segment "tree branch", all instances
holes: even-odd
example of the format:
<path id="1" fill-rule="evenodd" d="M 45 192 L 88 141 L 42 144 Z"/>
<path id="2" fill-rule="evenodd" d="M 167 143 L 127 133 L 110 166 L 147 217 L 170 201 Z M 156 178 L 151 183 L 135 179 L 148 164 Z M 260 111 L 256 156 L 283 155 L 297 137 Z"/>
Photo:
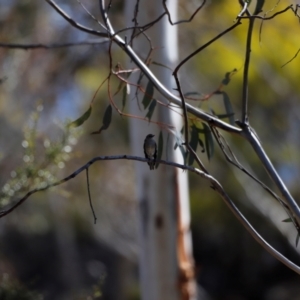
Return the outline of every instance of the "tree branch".
<path id="1" fill-rule="evenodd" d="M 212 189 L 218 192 L 221 197 L 235 216 L 242 224 L 256 241 L 269 253 L 288 267 L 300 275 L 300 267 L 295 264 L 289 260 L 275 249 L 262 238 L 245 217 L 239 210 L 224 190 L 220 183 L 216 179 L 210 175 L 198 169 L 189 166 L 183 165 L 176 163 L 163 160 L 157 161 L 161 164 L 167 165 L 179 168 L 183 170 L 187 170 L 201 177 L 210 182 Z M 85 170 L 87 171 L 89 167 L 93 164 L 98 161 L 109 160 L 120 160 L 124 159 L 144 162 L 148 162 L 150 160 L 143 158 L 134 156 L 126 155 L 118 155 L 114 156 L 99 156 L 92 159 L 84 165 L 74 172 L 68 176 L 60 180 L 42 187 L 34 189 L 28 192 L 25 196 L 20 199 L 10 208 L 6 210 L 0 211 L 0 218 L 4 217 L 13 211 L 19 206 L 23 203 L 32 195 L 38 192 L 47 190 L 52 187 L 57 186 L 66 182 L 74 178 L 78 175 Z"/>
<path id="2" fill-rule="evenodd" d="M 246 51 L 244 67 L 243 79 L 242 98 L 242 123 L 244 124 L 248 124 L 248 85 L 249 79 L 248 81 L 249 67 L 250 62 L 251 46 L 252 35 L 254 24 L 255 19 L 250 19 L 249 22 L 247 37 L 246 47 Z"/>
<path id="3" fill-rule="evenodd" d="M 39 43 L 35 44 L 22 44 L 4 43 L 0 43 L 0 48 L 20 49 L 22 50 L 37 49 L 51 49 L 68 47 L 77 46 L 92 45 L 96 45 L 104 43 L 108 43 L 109 39 L 104 39 L 100 41 L 89 41 L 75 42 L 63 43 L 43 44 Z"/>

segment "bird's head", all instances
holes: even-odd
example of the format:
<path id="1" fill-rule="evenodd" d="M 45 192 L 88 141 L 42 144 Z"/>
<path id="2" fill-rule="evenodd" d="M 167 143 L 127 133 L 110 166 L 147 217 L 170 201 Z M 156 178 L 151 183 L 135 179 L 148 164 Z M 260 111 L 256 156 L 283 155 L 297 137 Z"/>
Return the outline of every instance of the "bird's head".
<path id="1" fill-rule="evenodd" d="M 149 133 L 146 137 L 146 139 L 150 139 L 154 137 L 156 135 L 150 134 Z"/>

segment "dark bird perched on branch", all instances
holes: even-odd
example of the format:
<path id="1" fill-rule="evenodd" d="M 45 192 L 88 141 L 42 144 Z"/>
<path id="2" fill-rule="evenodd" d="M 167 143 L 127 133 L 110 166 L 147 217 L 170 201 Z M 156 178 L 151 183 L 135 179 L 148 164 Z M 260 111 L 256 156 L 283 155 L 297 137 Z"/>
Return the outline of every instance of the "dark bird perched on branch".
<path id="1" fill-rule="evenodd" d="M 157 153 L 157 145 L 155 141 L 156 140 L 153 140 L 154 135 L 152 134 L 148 134 L 145 139 L 144 144 L 144 148 L 145 158 L 150 159 L 152 160 L 148 162 L 149 167 L 150 165 L 150 170 L 154 170 L 155 165 L 156 161 Z"/>

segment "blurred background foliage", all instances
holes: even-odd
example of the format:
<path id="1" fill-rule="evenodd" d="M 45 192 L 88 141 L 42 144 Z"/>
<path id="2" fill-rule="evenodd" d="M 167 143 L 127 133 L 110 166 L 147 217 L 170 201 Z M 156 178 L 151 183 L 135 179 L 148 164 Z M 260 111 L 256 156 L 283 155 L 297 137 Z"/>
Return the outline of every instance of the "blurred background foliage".
<path id="1" fill-rule="evenodd" d="M 138 291 L 136 225 L 137 204 L 134 197 L 135 176 L 132 161 L 108 161 L 94 164 L 90 170 L 90 184 L 93 202 L 98 220 L 95 226 L 88 201 L 85 174 L 80 175 L 61 186 L 34 195 L 15 211 L 0 220 L 0 299 L 139 299 Z M 80 116 L 87 110 L 96 90 L 108 74 L 107 43 L 59 48 L 27 50 L 0 48 L 0 181 L 1 207 L 12 204 L 29 190 L 68 175 L 97 155 L 130 154 L 127 119 L 113 112 L 111 127 L 99 135 L 89 135 L 100 128 L 103 114 L 109 102 L 105 85 L 97 94 L 91 117 L 82 127 L 68 129 L 67 124 Z M 191 174 L 190 185 L 193 242 L 198 281 L 212 299 L 299 299 L 299 277 L 264 251 L 235 219 L 226 206 L 203 180 Z M 251 124 L 257 132 L 268 154 L 295 198 L 299 200 L 299 109 L 300 78 L 299 56 L 283 67 L 300 49 L 299 21 L 290 10 L 269 21 L 256 21 L 253 34 L 249 87 Z M 287 217 L 276 203 L 240 172 L 229 166 L 216 144 L 214 155 L 209 161 L 206 154 L 198 151 L 209 172 L 217 178 L 262 235 L 283 254 L 299 263 L 299 249 L 294 248 L 296 233 L 291 224 L 280 222 Z M 241 25 L 218 40 L 187 63 L 180 73 L 184 92 L 197 92 L 204 97 L 218 89 L 226 73 L 238 69 L 223 89 L 228 95 L 235 112 L 235 120 L 240 118 L 243 68 L 248 20 L 243 20 Z M 22 1 L 0 0 L 0 43 L 32 44 L 36 43 L 49 44 L 87 41 L 94 42 L 95 38 L 73 28 L 44 1 Z M 181 59 L 233 24 L 240 9 L 238 1 L 220 1 L 209 1 L 193 21 L 179 26 L 179 47 Z M 262 180 L 272 186 L 251 148 L 242 140 L 223 133 L 239 160 Z M 78 22 L 99 29 L 99 25 L 86 13 L 77 1 L 57 1 L 65 11 Z M 225 113 L 222 95 L 213 95 L 207 101 L 190 102 L 206 110 L 220 114 Z M 110 15 L 116 30 L 124 27 L 123 0 L 114 0 Z M 198 1 L 183 1 L 179 2 L 179 18 L 187 18 L 195 9 Z M 264 13 L 273 9 L 267 16 L 286 7 L 292 2 L 270 0 L 265 4 Z M 83 4 L 99 19 L 98 2 L 84 0 Z M 114 63 L 120 62 L 124 65 L 125 54 L 113 46 Z M 121 109 L 122 95 L 114 98 Z M 147 126 L 147 120 L 140 125 Z"/>

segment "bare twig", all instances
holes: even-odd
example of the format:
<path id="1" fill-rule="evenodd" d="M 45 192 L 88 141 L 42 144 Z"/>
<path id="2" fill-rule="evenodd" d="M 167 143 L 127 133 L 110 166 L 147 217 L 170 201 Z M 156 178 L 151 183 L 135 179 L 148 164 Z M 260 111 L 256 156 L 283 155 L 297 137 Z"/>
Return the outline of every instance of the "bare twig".
<path id="1" fill-rule="evenodd" d="M 193 155 L 201 170 L 207 174 L 208 174 L 208 172 L 205 167 L 196 153 L 192 148 L 189 143 L 189 134 L 188 129 L 189 131 L 189 125 L 187 111 L 185 99 L 184 95 L 182 91 L 180 82 L 178 76 L 179 67 L 178 69 L 177 67 L 173 73 L 177 87 L 177 92 L 178 90 L 179 94 L 181 100 L 183 113 L 184 119 L 184 132 L 185 142 L 182 144 L 185 145 L 190 154 Z"/>
<path id="2" fill-rule="evenodd" d="M 89 202 L 91 210 L 93 214 L 94 220 L 94 224 L 96 224 L 97 220 L 97 218 L 93 207 L 90 191 L 89 173 L 89 168 L 86 168 L 86 173 L 87 183 L 87 187 Z"/>
<path id="3" fill-rule="evenodd" d="M 79 29 L 82 31 L 98 36 L 105 37 L 109 37 L 107 33 L 101 32 L 87 27 L 80 24 L 76 22 L 52 0 L 44 0 L 48 3 L 59 13 L 62 17 L 74 27 Z"/>
<path id="4" fill-rule="evenodd" d="M 298 233 L 300 234 L 300 227 L 297 221 L 294 217 L 288 205 L 272 190 L 260 180 L 248 171 L 238 160 L 230 148 L 228 144 L 224 138 L 216 128 L 211 128 L 217 142 L 225 157 L 228 162 L 232 164 L 246 174 L 257 183 L 270 195 L 275 199 L 276 199 L 286 212 L 291 219 Z"/>
<path id="5" fill-rule="evenodd" d="M 292 57 L 294 58 L 292 58 L 284 64 L 280 67 L 282 68 L 288 64 L 295 59 L 298 55 L 300 51 L 300 48 L 299 48 L 295 55 Z"/>
<path id="6" fill-rule="evenodd" d="M 264 17 L 266 17 L 266 15 L 274 10 L 279 4 L 281 0 L 278 0 L 276 4 L 268 11 L 264 14 Z M 262 27 L 263 27 L 264 20 L 262 20 L 260 25 L 259 32 L 259 42 L 261 42 Z"/>
<path id="7" fill-rule="evenodd" d="M 293 214 L 294 214 L 298 224 L 300 224 L 300 209 L 294 198 L 292 196 L 280 177 L 274 167 L 264 150 L 259 140 L 253 130 L 249 125 L 236 122 L 241 126 L 243 130 L 243 134 L 249 142 L 253 148 L 262 163 L 268 174 L 273 181 L 279 189 L 281 193 L 283 198 Z"/>
<path id="8" fill-rule="evenodd" d="M 224 35 L 232 30 L 241 24 L 240 20 L 239 19 L 236 23 L 225 30 L 212 39 L 202 46 L 200 47 L 189 55 L 178 64 L 173 73 L 178 72 L 178 71 L 185 63 L 197 54 L 206 48 L 214 42 L 220 38 Z"/>
<path id="9" fill-rule="evenodd" d="M 297 9 L 294 9 L 293 5 L 290 5 L 284 9 L 273 14 L 272 16 L 268 17 L 257 15 L 251 15 L 243 16 L 239 16 L 240 19 L 257 19 L 266 20 L 270 20 L 277 16 L 278 15 L 282 14 L 287 11 L 290 10 L 291 10 L 299 17 L 296 13 L 297 13 Z"/>
<path id="10" fill-rule="evenodd" d="M 89 16 L 103 28 L 105 29 L 105 27 L 93 14 L 89 11 L 88 10 L 83 4 L 81 1 L 77 0 L 78 4 L 79 3 Z"/>
<path id="11" fill-rule="evenodd" d="M 24 44 L 4 43 L 0 43 L 0 48 L 20 49 L 22 50 L 45 49 L 50 49 L 61 48 L 77 46 L 96 45 L 106 43 L 110 40 L 104 39 L 100 41 L 87 41 L 75 42 L 63 43 L 43 44 L 39 43 L 35 44 Z"/>
<path id="12" fill-rule="evenodd" d="M 251 49 L 251 45 L 252 35 L 254 24 L 255 19 L 250 19 L 249 22 L 247 37 L 246 46 L 246 50 L 244 68 L 243 77 L 242 98 L 242 123 L 247 124 L 248 124 L 248 85 L 249 79 L 248 81 L 249 69 L 250 59 Z"/>
<path id="13" fill-rule="evenodd" d="M 162 3 L 166 13 L 167 13 L 169 22 L 172 25 L 177 25 L 183 23 L 188 23 L 192 21 L 196 15 L 201 9 L 205 4 L 206 2 L 206 0 L 203 0 L 199 7 L 196 9 L 189 19 L 185 20 L 181 20 L 176 22 L 174 22 L 171 20 L 171 16 L 166 3 L 167 1 L 168 0 L 163 0 Z"/>

